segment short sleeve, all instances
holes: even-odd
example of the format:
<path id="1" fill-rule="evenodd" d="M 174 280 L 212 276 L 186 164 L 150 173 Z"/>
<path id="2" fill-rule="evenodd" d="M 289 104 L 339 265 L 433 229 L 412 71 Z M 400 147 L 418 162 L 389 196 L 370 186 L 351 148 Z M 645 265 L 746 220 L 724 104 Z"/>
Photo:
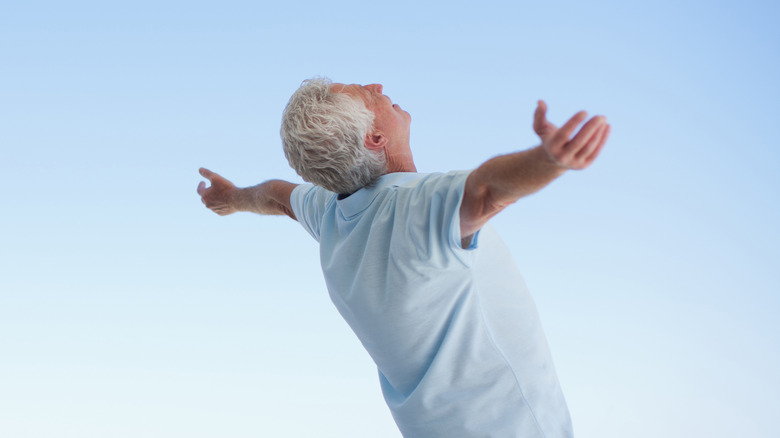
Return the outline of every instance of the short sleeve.
<path id="1" fill-rule="evenodd" d="M 328 207 L 335 199 L 336 195 L 318 186 L 310 184 L 301 184 L 296 187 L 291 194 L 290 199 L 291 207 L 298 221 L 315 240 L 319 241 L 321 225 L 323 216 Z"/>
<path id="2" fill-rule="evenodd" d="M 443 174 L 434 174 L 426 176 L 423 180 L 411 187 L 405 188 L 399 188 L 399 206 L 403 206 L 408 223 L 408 231 L 417 248 L 425 249 L 430 256 L 437 252 L 445 256 L 454 254 L 464 261 L 468 250 L 476 249 L 477 245 L 478 232 L 473 236 L 469 247 L 464 250 L 461 243 L 460 218 L 460 207 L 462 203 L 467 178 L 471 171 L 454 171 Z"/>

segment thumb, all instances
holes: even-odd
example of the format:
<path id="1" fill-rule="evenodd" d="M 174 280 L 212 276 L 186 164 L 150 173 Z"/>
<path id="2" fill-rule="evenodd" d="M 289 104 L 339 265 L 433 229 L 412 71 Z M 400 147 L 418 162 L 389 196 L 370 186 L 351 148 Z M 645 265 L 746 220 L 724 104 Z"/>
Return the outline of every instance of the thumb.
<path id="1" fill-rule="evenodd" d="M 541 135 L 545 133 L 546 124 L 546 117 L 547 105 L 543 100 L 539 100 L 537 107 L 534 114 L 534 118 L 533 127 L 536 133 Z"/>

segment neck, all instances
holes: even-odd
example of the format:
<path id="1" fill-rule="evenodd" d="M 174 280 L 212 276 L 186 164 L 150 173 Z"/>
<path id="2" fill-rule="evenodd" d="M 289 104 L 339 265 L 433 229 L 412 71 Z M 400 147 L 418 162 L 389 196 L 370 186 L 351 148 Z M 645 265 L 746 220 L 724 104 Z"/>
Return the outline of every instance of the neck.
<path id="1" fill-rule="evenodd" d="M 385 173 L 408 172 L 417 173 L 410 147 L 407 147 L 398 152 L 393 153 L 385 149 L 388 171 Z"/>
<path id="2" fill-rule="evenodd" d="M 407 163 L 392 165 L 388 164 L 388 169 L 386 173 L 407 172 L 416 173 L 417 171 L 416 167 L 413 162 L 410 161 Z"/>

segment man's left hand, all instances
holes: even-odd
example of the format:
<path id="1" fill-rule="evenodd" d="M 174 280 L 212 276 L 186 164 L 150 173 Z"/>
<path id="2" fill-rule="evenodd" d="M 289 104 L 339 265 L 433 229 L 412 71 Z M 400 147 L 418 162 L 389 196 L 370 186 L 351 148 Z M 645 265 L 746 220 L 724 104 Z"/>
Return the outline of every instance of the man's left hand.
<path id="1" fill-rule="evenodd" d="M 596 158 L 606 142 L 611 129 L 604 116 L 595 116 L 586 123 L 572 139 L 571 137 L 576 127 L 586 119 L 587 113 L 582 111 L 573 116 L 564 126 L 558 128 L 546 119 L 547 106 L 545 102 L 540 100 L 534 115 L 533 128 L 542 141 L 542 147 L 550 160 L 558 166 L 567 169 L 583 169 L 589 166 Z"/>

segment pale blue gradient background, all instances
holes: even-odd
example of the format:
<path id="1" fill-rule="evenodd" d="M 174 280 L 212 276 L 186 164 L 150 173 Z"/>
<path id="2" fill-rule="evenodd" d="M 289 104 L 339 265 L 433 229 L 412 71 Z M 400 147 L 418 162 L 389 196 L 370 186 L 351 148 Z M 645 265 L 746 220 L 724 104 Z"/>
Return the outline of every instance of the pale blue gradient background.
<path id="1" fill-rule="evenodd" d="M 413 115 L 412 145 L 420 172 L 473 168 L 492 156 L 537 145 L 530 123 L 537 98 L 548 101 L 551 120 L 560 124 L 581 108 L 608 117 L 614 132 L 602 155 L 587 172 L 571 172 L 537 195 L 521 200 L 492 221 L 512 249 L 538 304 L 579 437 L 775 437 L 780 426 L 780 253 L 780 156 L 777 141 L 780 64 L 779 4 L 771 1 L 662 2 L 613 1 L 386 3 L 340 2 L 4 2 L 0 8 L 0 209 L 0 437 L 399 437 L 381 396 L 373 364 L 330 303 L 319 271 L 317 245 L 294 221 L 243 214 L 221 218 L 204 209 L 195 192 L 198 166 L 206 166 L 245 186 L 275 177 L 300 182 L 282 156 L 278 131 L 282 108 L 302 79 L 321 74 L 342 82 L 383 82 L 387 94 Z"/>

